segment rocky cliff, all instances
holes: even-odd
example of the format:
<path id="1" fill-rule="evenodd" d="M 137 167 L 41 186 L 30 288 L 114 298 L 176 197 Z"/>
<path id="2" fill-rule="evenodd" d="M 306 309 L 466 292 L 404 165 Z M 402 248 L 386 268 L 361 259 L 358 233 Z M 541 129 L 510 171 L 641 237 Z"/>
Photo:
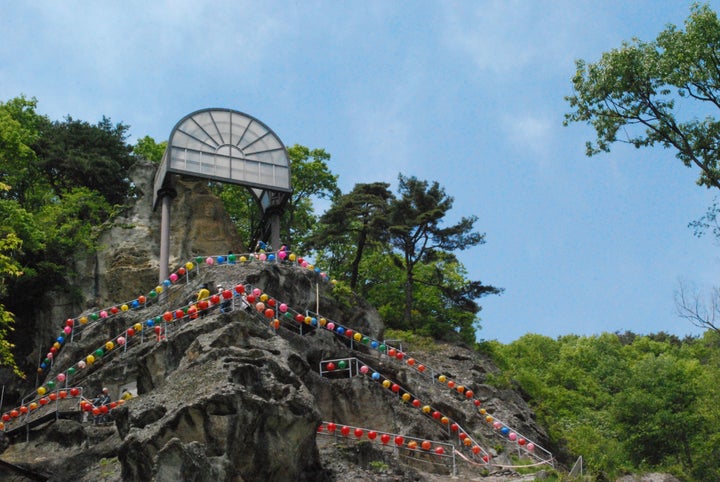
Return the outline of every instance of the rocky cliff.
<path id="1" fill-rule="evenodd" d="M 19 418 L 8 421 L 1 460 L 51 480 L 257 481 L 262 480 L 444 480 L 456 473 L 467 480 L 513 479 L 520 475 L 504 466 L 542 461 L 546 436 L 519 395 L 485 385 L 487 375 L 495 370 L 490 361 L 464 347 L 439 344 L 428 348 L 384 341 L 382 320 L 362 299 L 335 299 L 332 283 L 316 270 L 291 260 L 245 258 L 218 199 L 213 198 L 202 182 L 181 180 L 173 208 L 171 263 L 178 278 L 156 290 L 159 246 L 159 215 L 150 209 L 153 165 L 138 165 L 133 173 L 139 198 L 103 239 L 104 249 L 91 259 L 78 262 L 78 282 L 88 301 L 79 307 L 62 299 L 47 311 L 47 321 L 32 334 L 35 351 L 46 351 L 71 320 L 72 329 L 38 381 L 47 394 L 24 393 L 17 405 L 36 403 L 37 414 L 46 407 L 40 400 L 66 386 L 79 388 L 88 400 L 106 386 L 116 402 L 123 387 L 130 387 L 136 396 L 123 404 L 113 402 L 106 414 L 71 410 L 22 426 Z M 202 283 L 223 286 L 233 310 L 222 313 L 218 299 L 199 315 L 190 301 Z M 404 437 L 383 444 L 381 434 Z M 238 253 L 230 264 L 226 253 Z"/>

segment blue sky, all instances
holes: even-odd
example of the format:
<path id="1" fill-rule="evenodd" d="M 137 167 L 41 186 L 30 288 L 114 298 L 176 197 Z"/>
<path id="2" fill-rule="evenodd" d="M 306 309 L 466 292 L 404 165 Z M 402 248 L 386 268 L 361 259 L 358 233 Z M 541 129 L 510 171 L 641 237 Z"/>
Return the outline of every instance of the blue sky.
<path id="1" fill-rule="evenodd" d="M 176 122 L 195 110 L 216 106 L 242 111 L 265 122 L 285 143 L 325 149 L 333 156 L 330 165 L 344 193 L 360 182 L 387 181 L 395 188 L 398 173 L 439 182 L 455 200 L 450 221 L 475 214 L 477 230 L 486 234 L 487 244 L 460 253 L 470 278 L 505 288 L 504 294 L 483 299 L 481 338 L 510 342 L 528 332 L 556 336 L 630 330 L 642 334 L 664 331 L 682 336 L 702 332 L 676 316 L 673 297 L 681 279 L 709 291 L 720 268 L 718 243 L 710 237 L 696 238 L 686 224 L 702 216 L 716 194 L 694 184 L 698 171 L 684 167 L 671 151 L 615 147 L 611 153 L 587 159 L 584 144 L 593 134 L 585 125 L 561 126 L 577 58 L 595 62 L 601 54 L 634 37 L 650 41 L 669 23 L 681 26 L 690 13 L 690 1 L 422 1 L 169 1 L 129 2 L 5 2 L 0 20 L 0 101 L 24 94 L 39 99 L 38 111 L 56 120 L 68 116 L 94 123 L 104 116 L 130 126 L 131 141 L 146 135 L 165 141 Z M 720 1 L 709 3 L 718 12 Z"/>

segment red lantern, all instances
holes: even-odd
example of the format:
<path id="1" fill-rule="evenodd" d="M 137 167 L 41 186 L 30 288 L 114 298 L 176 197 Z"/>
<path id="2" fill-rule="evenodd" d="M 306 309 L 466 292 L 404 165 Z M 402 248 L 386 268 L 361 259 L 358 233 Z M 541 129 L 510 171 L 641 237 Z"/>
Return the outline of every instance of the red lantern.
<path id="1" fill-rule="evenodd" d="M 343 436 L 347 436 L 350 432 L 350 428 L 347 426 L 343 426 L 341 429 L 341 433 Z"/>
<path id="2" fill-rule="evenodd" d="M 23 414 L 27 414 L 28 412 L 29 411 L 27 406 L 21 406 L 19 409 L 20 413 Z"/>
<path id="3" fill-rule="evenodd" d="M 246 298 L 247 302 L 250 304 L 251 304 L 255 303 L 256 299 L 256 296 L 251 294 L 249 294 Z"/>
<path id="4" fill-rule="evenodd" d="M 345 332 L 345 336 L 349 338 L 352 338 L 353 334 L 354 333 L 352 329 L 347 329 Z"/>
<path id="5" fill-rule="evenodd" d="M 116 306 L 112 306 L 110 310 L 112 314 L 116 314 L 120 311 L 119 310 Z"/>
<path id="6" fill-rule="evenodd" d="M 186 271 L 184 267 L 180 267 L 177 271 L 178 275 L 182 276 L 186 274 Z"/>
<path id="7" fill-rule="evenodd" d="M 67 396 L 67 391 L 63 390 L 60 390 L 58 394 L 60 399 L 65 399 Z"/>
<path id="8" fill-rule="evenodd" d="M 173 317 L 172 313 L 168 312 L 165 312 L 163 315 L 163 319 L 167 322 L 171 321 Z"/>
<path id="9" fill-rule="evenodd" d="M 223 300 L 224 299 L 231 299 L 233 295 L 231 291 L 229 290 L 224 290 L 222 293 Z"/>
<path id="10" fill-rule="evenodd" d="M 206 310 L 209 306 L 209 302 L 206 300 L 202 300 L 198 302 L 198 308 L 201 310 Z"/>
<path id="11" fill-rule="evenodd" d="M 97 416 L 101 414 L 100 408 L 96 407 L 93 407 L 92 410 L 93 415 Z"/>
<path id="12" fill-rule="evenodd" d="M 301 314 L 298 314 L 295 316 L 295 320 L 299 323 L 304 323 L 304 321 L 305 317 Z"/>
<path id="13" fill-rule="evenodd" d="M 418 365 L 417 370 L 421 372 L 424 372 L 426 368 L 425 366 L 421 364 L 422 365 Z"/>
<path id="14" fill-rule="evenodd" d="M 378 435 L 376 431 L 369 431 L 367 435 L 370 440 L 375 440 L 377 436 Z"/>
<path id="15" fill-rule="evenodd" d="M 467 390 L 465 393 L 466 398 L 470 399 L 474 396 L 474 392 L 471 390 Z"/>
<path id="16" fill-rule="evenodd" d="M 419 399 L 415 399 L 412 401 L 412 405 L 416 408 L 419 408 L 421 404 L 420 400 Z"/>
<path id="17" fill-rule="evenodd" d="M 389 357 L 395 357 L 396 353 L 397 353 L 396 349 L 392 348 L 390 348 L 387 353 Z"/>
<path id="18" fill-rule="evenodd" d="M 273 318 L 274 316 L 274 310 L 271 308 L 267 308 L 264 313 L 265 317 L 269 318 Z"/>
<path id="19" fill-rule="evenodd" d="M 146 301 L 146 297 L 141 295 L 141 296 L 138 297 L 138 301 L 140 304 L 144 304 Z"/>
<path id="20" fill-rule="evenodd" d="M 234 287 L 236 293 L 241 294 L 245 292 L 245 289 L 243 285 L 236 285 L 235 288 Z"/>
<path id="21" fill-rule="evenodd" d="M 111 410 L 117 407 L 117 402 L 113 401 L 109 403 L 109 409 Z"/>
<path id="22" fill-rule="evenodd" d="M 218 304 L 220 301 L 220 297 L 216 294 L 215 294 L 210 297 L 211 304 Z"/>
<path id="23" fill-rule="evenodd" d="M 403 360 L 404 356 L 404 353 L 399 351 L 398 351 L 396 355 L 396 359 L 399 360 Z"/>
<path id="24" fill-rule="evenodd" d="M 179 309 L 175 311 L 175 318 L 178 319 L 182 319 L 185 315 L 184 311 L 180 309 Z"/>
<path id="25" fill-rule="evenodd" d="M 387 444 L 390 440 L 390 435 L 386 434 L 382 434 L 381 437 L 381 441 L 383 444 Z"/>
<path id="26" fill-rule="evenodd" d="M 456 423 L 452 423 L 450 427 L 453 432 L 457 432 L 459 429 L 459 425 Z"/>
<path id="27" fill-rule="evenodd" d="M 434 411 L 432 414 L 432 417 L 437 420 L 441 418 L 442 414 L 438 411 Z"/>
<path id="28" fill-rule="evenodd" d="M 393 384 L 391 387 L 391 390 L 396 393 L 399 392 L 400 388 L 401 387 L 397 384 Z"/>
<path id="29" fill-rule="evenodd" d="M 52 401 L 56 401 L 57 399 L 57 393 L 53 392 L 51 392 L 48 396 L 48 398 Z"/>
<path id="30" fill-rule="evenodd" d="M 415 360 L 413 358 L 409 358 L 407 361 L 407 364 L 410 366 L 414 366 L 415 364 Z"/>
<path id="31" fill-rule="evenodd" d="M 40 405 L 47 405 L 49 402 L 48 398 L 44 397 L 41 397 L 39 401 Z"/>
<path id="32" fill-rule="evenodd" d="M 71 327 L 71 329 L 74 325 L 74 320 L 72 319 L 67 319 L 66 322 L 66 326 Z"/>
<path id="33" fill-rule="evenodd" d="M 356 438 L 361 438 L 364 434 L 364 433 L 363 429 L 359 428 L 357 428 L 354 430 L 354 434 Z"/>
<path id="34" fill-rule="evenodd" d="M 11 410 L 10 414 L 12 418 L 16 418 L 19 417 L 20 414 L 18 410 L 14 409 L 12 410 Z"/>
<path id="35" fill-rule="evenodd" d="M 79 395 L 80 391 L 78 388 L 74 387 L 70 389 L 70 394 L 72 397 L 76 397 Z"/>
<path id="36" fill-rule="evenodd" d="M 135 330 L 132 328 L 128 328 L 127 331 L 127 335 L 130 336 L 134 336 L 135 334 Z"/>
<path id="37" fill-rule="evenodd" d="M 394 441 L 397 446 L 399 446 L 403 445 L 404 441 L 404 437 L 403 437 L 399 435 L 395 437 Z"/>
<path id="38" fill-rule="evenodd" d="M 336 367 L 334 363 L 332 362 L 331 362 L 326 365 L 326 367 L 327 371 L 331 371 L 335 370 Z"/>
<path id="39" fill-rule="evenodd" d="M 109 411 L 109 409 L 107 405 L 103 405 L 99 407 L 100 412 L 103 414 L 107 414 Z"/>
<path id="40" fill-rule="evenodd" d="M 11 416 L 7 413 L 6 413 L 2 415 L 2 419 L 5 423 L 6 422 L 11 420 Z"/>
<path id="41" fill-rule="evenodd" d="M 425 441 L 422 442 L 421 447 L 424 450 L 430 450 L 432 445 L 430 441 L 425 440 Z"/>
<path id="42" fill-rule="evenodd" d="M 336 430 L 336 424 L 332 422 L 329 422 L 327 425 L 328 432 L 332 433 L 333 432 Z"/>
<path id="43" fill-rule="evenodd" d="M 438 455 L 443 455 L 444 453 L 444 448 L 442 447 L 438 447 L 435 449 L 435 453 Z"/>
<path id="44" fill-rule="evenodd" d="M 475 445 L 474 447 L 473 445 L 472 452 L 476 455 L 478 455 L 479 454 L 481 450 L 479 446 Z"/>

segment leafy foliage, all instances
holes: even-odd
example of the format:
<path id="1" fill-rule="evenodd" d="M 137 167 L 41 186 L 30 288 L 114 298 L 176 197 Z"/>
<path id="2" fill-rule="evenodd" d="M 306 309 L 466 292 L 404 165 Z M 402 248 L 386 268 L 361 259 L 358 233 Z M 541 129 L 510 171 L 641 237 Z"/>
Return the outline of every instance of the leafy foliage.
<path id="1" fill-rule="evenodd" d="M 594 127 L 597 135 L 596 143 L 587 143 L 588 156 L 608 151 L 614 142 L 626 142 L 638 148 L 657 145 L 675 150 L 678 158 L 687 166 L 695 165 L 701 169 L 698 185 L 720 188 L 720 170 L 718 165 L 720 146 L 720 122 L 710 116 L 720 107 L 718 92 L 720 84 L 720 23 L 716 14 L 706 5 L 695 4 L 683 31 L 670 24 L 653 42 L 644 42 L 637 39 L 623 43 L 622 47 L 603 54 L 598 62 L 589 64 L 582 60 L 577 61 L 577 72 L 573 79 L 575 94 L 566 98 L 573 110 L 565 116 L 565 123 L 586 122 Z M 686 120 L 680 117 L 687 113 L 691 114 Z"/>
<path id="2" fill-rule="evenodd" d="M 645 336 L 607 333 L 594 337 L 564 336 L 556 340 L 538 335 L 527 335 L 506 346 L 493 341 L 483 346 L 503 369 L 503 375 L 494 382 L 505 386 L 512 380 L 526 393 L 542 424 L 547 427 L 553 443 L 567 454 L 582 454 L 592 473 L 611 479 L 627 471 L 647 470 L 672 472 L 682 478 L 696 480 L 716 480 L 720 465 L 716 449 L 707 443 L 715 437 L 720 423 L 720 414 L 714 401 L 720 393 L 716 382 L 720 374 L 720 336 L 709 330 L 703 338 L 679 340 L 663 333 Z"/>
<path id="3" fill-rule="evenodd" d="M 146 136 L 138 140 L 133 148 L 133 153 L 134 155 L 156 163 L 160 163 L 167 147 L 167 141 L 163 141 L 158 143 L 151 137 L 146 135 Z"/>
<path id="4" fill-rule="evenodd" d="M 31 320 L 40 300 L 51 290 L 74 290 L 69 283 L 75 254 L 97 250 L 97 239 L 104 225 L 116 214 L 119 205 L 125 202 L 131 189 L 126 174 L 133 160 L 130 146 L 125 142 L 127 127 L 121 124 L 114 125 L 106 117 L 94 125 L 67 117 L 64 121 L 53 121 L 36 113 L 37 100 L 18 97 L 0 105 L 0 214 L 4 220 L 0 232 L 0 362 L 11 367 L 20 374 L 12 355 L 13 346 L 9 339 L 15 317 Z"/>
<path id="5" fill-rule="evenodd" d="M 403 330 L 414 330 L 417 334 L 444 340 L 462 341 L 471 344 L 475 343 L 479 320 L 477 314 L 481 308 L 476 300 L 488 294 L 498 294 L 503 290 L 467 279 L 467 272 L 453 252 L 484 243 L 484 236 L 472 231 L 476 218 L 464 218 L 452 226 L 444 227 L 443 223 L 453 201 L 438 184 L 399 176 L 398 197 L 389 192 L 387 183 L 357 184 L 349 194 L 338 195 L 322 217 L 308 243 L 323 260 L 335 276 L 344 281 L 377 308 L 388 327 Z"/>

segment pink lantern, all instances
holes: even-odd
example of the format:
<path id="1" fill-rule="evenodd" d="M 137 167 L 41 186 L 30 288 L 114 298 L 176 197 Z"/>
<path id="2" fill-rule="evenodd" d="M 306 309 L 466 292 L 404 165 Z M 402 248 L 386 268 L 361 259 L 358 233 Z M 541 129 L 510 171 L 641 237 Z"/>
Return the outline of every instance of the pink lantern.
<path id="1" fill-rule="evenodd" d="M 335 326 L 333 322 L 329 322 L 328 324 L 327 322 L 326 328 L 331 331 L 334 330 Z"/>
<path id="2" fill-rule="evenodd" d="M 177 274 L 173 273 L 169 276 L 170 281 L 174 283 L 177 282 L 178 278 Z"/>
<path id="3" fill-rule="evenodd" d="M 515 441 L 517 438 L 517 434 L 513 432 L 511 432 L 508 437 L 509 437 L 510 440 Z"/>
<path id="4" fill-rule="evenodd" d="M 260 253 L 259 258 L 260 260 L 265 261 L 267 258 L 266 254 L 264 253 Z"/>
<path id="5" fill-rule="evenodd" d="M 366 365 L 362 365 L 364 366 L 360 367 L 360 372 L 364 374 L 367 374 L 368 372 L 368 367 Z"/>
<path id="6" fill-rule="evenodd" d="M 121 336 L 117 338 L 117 344 L 122 346 L 123 345 L 126 343 L 126 339 L 123 337 Z"/>
<path id="7" fill-rule="evenodd" d="M 527 450 L 533 452 L 535 448 L 535 445 L 532 443 L 528 443 L 527 446 Z"/>
<path id="8" fill-rule="evenodd" d="M 205 261 L 206 261 L 206 264 L 211 265 L 215 264 L 214 263 L 214 258 L 210 257 L 207 257 Z"/>
<path id="9" fill-rule="evenodd" d="M 57 375 L 57 380 L 60 382 L 64 382 L 66 379 L 66 375 L 63 373 L 61 373 Z"/>
<path id="10" fill-rule="evenodd" d="M 288 308 L 288 307 L 285 303 L 281 303 L 279 307 L 280 312 L 284 312 L 283 313 L 287 312 Z"/>
<path id="11" fill-rule="evenodd" d="M 283 260 L 287 257 L 287 252 L 285 251 L 280 251 L 278 254 L 278 255 L 282 261 Z"/>
<path id="12" fill-rule="evenodd" d="M 47 353 L 46 358 L 49 358 L 47 359 L 52 360 L 54 356 L 52 352 L 48 352 L 50 353 Z"/>
<path id="13" fill-rule="evenodd" d="M 103 318 L 107 318 L 108 316 L 108 315 L 107 311 L 104 310 L 100 312 L 100 317 Z"/>
<path id="14" fill-rule="evenodd" d="M 64 331 L 65 334 L 68 335 L 72 332 L 72 328 L 68 326 L 66 326 L 63 331 Z"/>
<path id="15" fill-rule="evenodd" d="M 254 288 L 253 291 L 253 295 L 257 296 L 256 297 L 261 295 L 263 291 L 258 288 Z"/>

